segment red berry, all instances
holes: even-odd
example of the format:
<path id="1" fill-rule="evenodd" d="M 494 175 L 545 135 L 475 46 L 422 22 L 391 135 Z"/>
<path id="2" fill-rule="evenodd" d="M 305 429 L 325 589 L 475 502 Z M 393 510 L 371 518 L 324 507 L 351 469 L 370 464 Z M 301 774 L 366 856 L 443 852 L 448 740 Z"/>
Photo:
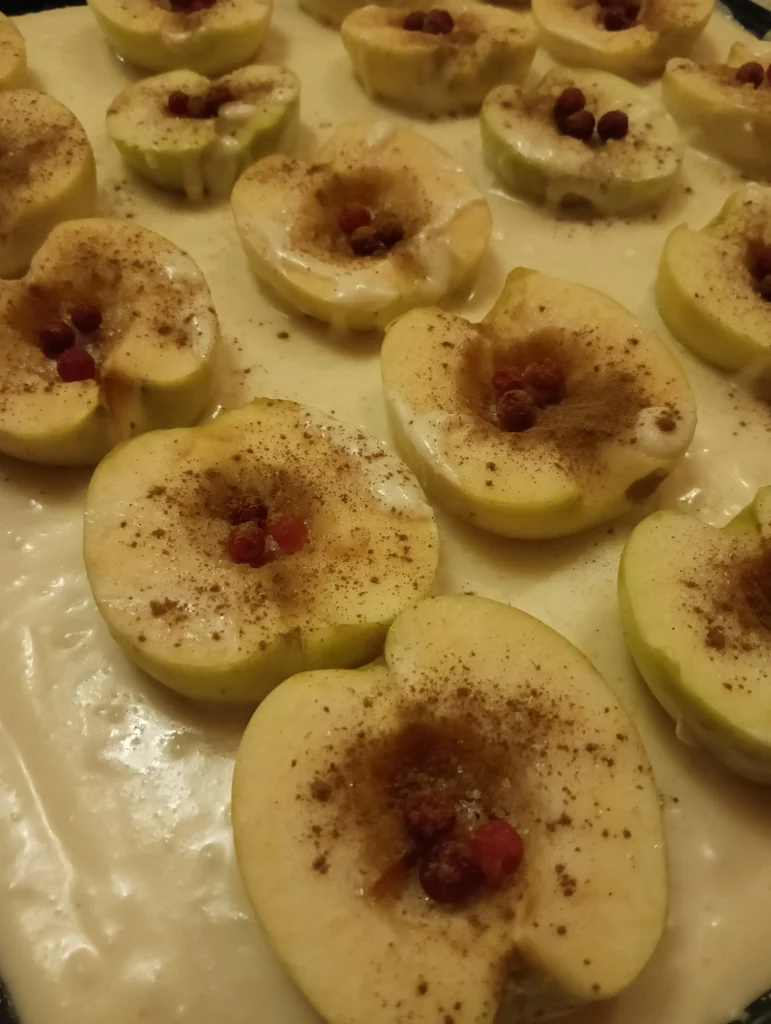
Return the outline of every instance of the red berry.
<path id="1" fill-rule="evenodd" d="M 771 247 L 758 243 L 752 245 L 750 250 L 749 257 L 750 268 L 751 272 L 755 278 L 761 279 L 771 274 Z"/>
<path id="2" fill-rule="evenodd" d="M 268 517 L 267 505 L 259 498 L 243 496 L 230 503 L 228 510 L 228 520 L 233 526 L 251 522 L 256 522 L 263 527 Z"/>
<path id="3" fill-rule="evenodd" d="M 430 791 L 411 794 L 404 803 L 403 815 L 406 831 L 415 842 L 421 845 L 430 845 L 447 836 L 453 831 L 457 819 L 456 809 L 452 801 L 440 792 Z"/>
<path id="4" fill-rule="evenodd" d="M 227 547 L 228 553 L 232 560 L 239 564 L 247 564 L 253 567 L 260 567 L 267 561 L 266 550 L 266 536 L 264 531 L 256 522 L 247 522 L 233 527 L 228 534 Z"/>
<path id="5" fill-rule="evenodd" d="M 190 97 L 187 93 L 181 90 L 174 90 L 169 95 L 167 99 L 167 109 L 170 114 L 177 117 L 187 117 Z"/>
<path id="6" fill-rule="evenodd" d="M 536 409 L 532 398 L 529 392 L 521 390 L 513 390 L 500 395 L 496 401 L 496 410 L 499 428 L 507 432 L 523 432 L 533 426 L 536 421 Z"/>
<path id="7" fill-rule="evenodd" d="M 282 553 L 288 554 L 296 552 L 305 546 L 309 538 L 309 533 L 307 525 L 300 517 L 288 516 L 274 522 L 269 528 L 270 535 L 277 545 Z"/>
<path id="8" fill-rule="evenodd" d="M 449 34 L 453 31 L 454 25 L 454 21 L 450 13 L 443 9 L 432 9 L 426 14 L 422 30 L 423 32 L 438 35 Z"/>
<path id="9" fill-rule="evenodd" d="M 564 371 L 554 360 L 548 359 L 534 361 L 527 365 L 523 372 L 523 383 L 525 388 L 539 407 L 552 404 L 558 404 L 566 395 L 566 383 Z"/>
<path id="10" fill-rule="evenodd" d="M 369 226 L 372 220 L 372 216 L 370 210 L 363 203 L 353 202 L 342 206 L 338 215 L 338 225 L 342 233 L 350 237 L 359 228 Z"/>
<path id="11" fill-rule="evenodd" d="M 624 31 L 630 29 L 635 25 L 639 12 L 639 7 L 636 5 L 626 5 L 618 4 L 605 10 L 603 18 L 603 26 L 608 31 Z"/>
<path id="12" fill-rule="evenodd" d="M 424 11 L 420 10 L 415 10 L 406 15 L 402 24 L 404 29 L 408 31 L 422 31 L 424 26 L 426 16 Z"/>
<path id="13" fill-rule="evenodd" d="M 511 367 L 504 367 L 494 372 L 491 382 L 493 389 L 496 394 L 501 395 L 508 391 L 524 389 L 524 385 L 523 376 L 521 370 Z"/>
<path id="14" fill-rule="evenodd" d="M 385 249 L 390 250 L 404 238 L 405 232 L 401 222 L 397 215 L 390 211 L 384 211 L 376 215 L 372 222 L 372 226 L 376 233 L 381 244 Z"/>
<path id="15" fill-rule="evenodd" d="M 53 321 L 39 330 L 38 337 L 39 343 L 43 352 L 48 358 L 56 359 L 74 344 L 75 336 L 70 326 L 62 321 Z"/>
<path id="16" fill-rule="evenodd" d="M 94 358 L 86 349 L 78 347 L 71 347 L 60 356 L 57 362 L 57 371 L 60 378 L 66 382 L 78 382 L 96 378 L 96 362 Z"/>
<path id="17" fill-rule="evenodd" d="M 586 110 L 581 110 L 559 121 L 558 127 L 561 134 L 575 138 L 581 141 L 588 142 L 591 138 L 594 131 L 595 123 L 595 116 Z"/>
<path id="18" fill-rule="evenodd" d="M 98 330 L 102 323 L 102 314 L 99 308 L 93 305 L 87 304 L 81 304 L 74 307 L 70 310 L 70 320 L 74 327 L 79 331 L 86 334 L 93 333 Z"/>
<path id="19" fill-rule="evenodd" d="M 586 104 L 586 99 L 584 93 L 579 89 L 575 87 L 565 88 L 555 102 L 554 115 L 557 120 L 560 120 L 584 109 Z"/>
<path id="20" fill-rule="evenodd" d="M 764 69 L 760 63 L 753 61 L 744 64 L 737 69 L 735 75 L 735 80 L 742 84 L 752 84 L 756 89 L 763 83 L 765 76 Z"/>
<path id="21" fill-rule="evenodd" d="M 767 275 L 760 280 L 758 284 L 758 291 L 763 299 L 771 302 L 771 275 Z"/>
<path id="22" fill-rule="evenodd" d="M 204 106 L 203 117 L 216 117 L 221 106 L 233 102 L 234 98 L 233 94 L 228 86 L 222 84 L 211 86 L 204 100 Z"/>
<path id="23" fill-rule="evenodd" d="M 628 116 L 625 112 L 618 110 L 613 110 L 605 113 L 599 120 L 597 127 L 597 131 L 598 135 L 603 142 L 622 139 L 627 136 L 629 129 L 629 123 Z"/>
<path id="24" fill-rule="evenodd" d="M 382 251 L 383 247 L 378 232 L 370 225 L 366 225 L 356 229 L 350 237 L 350 246 L 352 251 L 359 256 L 369 256 Z"/>
<path id="25" fill-rule="evenodd" d="M 492 886 L 499 887 L 518 871 L 524 857 L 524 843 L 519 833 L 509 822 L 501 819 L 494 819 L 477 827 L 471 834 L 469 844 L 471 858 L 478 867 L 486 882 Z"/>
<path id="26" fill-rule="evenodd" d="M 433 900 L 443 903 L 457 903 L 471 895 L 479 886 L 483 879 L 480 868 L 471 855 L 468 845 L 457 841 L 449 840 L 433 848 L 426 856 L 419 869 L 419 881 L 425 893 Z"/>

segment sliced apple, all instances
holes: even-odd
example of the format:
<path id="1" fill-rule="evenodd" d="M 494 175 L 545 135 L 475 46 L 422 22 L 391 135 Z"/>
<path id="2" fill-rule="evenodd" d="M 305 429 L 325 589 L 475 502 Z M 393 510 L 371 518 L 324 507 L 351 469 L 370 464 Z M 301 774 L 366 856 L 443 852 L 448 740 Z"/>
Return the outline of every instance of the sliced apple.
<path id="1" fill-rule="evenodd" d="M 0 277 L 14 277 L 27 268 L 33 255 L 55 225 L 67 219 L 87 216 L 92 212 L 96 197 L 96 177 L 93 153 L 85 132 L 80 123 L 68 109 L 50 96 L 28 89 L 0 92 Z"/>
<path id="2" fill-rule="evenodd" d="M 714 0 L 621 0 L 616 3 L 601 0 L 532 0 L 533 14 L 540 29 L 542 44 L 555 59 L 568 65 L 593 67 L 627 77 L 635 77 L 659 73 L 670 57 L 686 53 L 704 29 L 714 8 Z"/>
<path id="3" fill-rule="evenodd" d="M 387 636 L 384 667 L 302 674 L 280 686 L 255 713 L 244 735 L 234 772 L 232 816 L 238 863 L 254 908 L 279 956 L 310 1001 L 329 1024 L 431 1022 L 451 1019 L 457 1024 L 491 1024 L 495 1020 L 535 1021 L 617 993 L 632 981 L 652 954 L 664 927 L 667 901 L 666 858 L 658 796 L 642 744 L 633 725 L 604 681 L 576 648 L 543 623 L 512 607 L 472 596 L 444 596 L 424 601 L 399 616 Z M 491 834 L 515 830 L 524 844 L 520 868 L 487 843 Z M 449 806 L 449 815 L 423 815 L 422 824 L 442 825 L 432 833 L 416 829 L 415 804 L 424 800 Z M 440 891 L 426 883 L 450 860 Z M 496 1016 L 502 1000 L 509 1012 Z"/>
<path id="4" fill-rule="evenodd" d="M 27 74 L 26 47 L 23 36 L 15 24 L 4 14 L 0 13 L 0 90 L 20 89 L 24 84 Z"/>
<path id="5" fill-rule="evenodd" d="M 287 676 L 304 669 L 357 666 L 379 655 L 392 618 L 431 587 L 437 564 L 437 533 L 432 513 L 410 471 L 375 441 L 320 412 L 286 401 L 260 399 L 197 428 L 150 433 L 116 450 L 97 468 L 88 493 L 84 548 L 87 571 L 96 601 L 114 637 L 132 659 L 159 681 L 191 697 L 227 701 L 258 701 Z"/>
<path id="6" fill-rule="evenodd" d="M 154 73 L 184 68 L 209 76 L 221 75 L 250 62 L 260 49 L 268 30 L 272 11 L 272 0 L 130 0 L 88 0 L 89 6 L 109 43 L 121 57 Z"/>
<path id="7" fill-rule="evenodd" d="M 0 282 L 0 347 L 4 369 L 0 377 L 0 451 L 31 461 L 67 465 L 95 464 L 114 444 L 149 429 L 189 424 L 199 416 L 211 395 L 219 326 L 205 278 L 192 259 L 164 237 L 125 221 L 93 218 L 68 222 L 55 228 L 35 257 L 27 275 L 18 281 Z"/>
<path id="8" fill-rule="evenodd" d="M 655 513 L 636 526 L 623 551 L 619 576 L 619 598 L 624 634 L 641 674 L 656 697 L 691 738 L 739 774 L 760 782 L 771 783 L 771 700 L 769 694 L 771 655 L 771 487 L 763 487 L 745 509 L 721 531 L 688 514 L 668 510 Z"/>
<path id="9" fill-rule="evenodd" d="M 277 150 L 296 123 L 299 107 L 300 85 L 296 75 L 287 69 L 265 65 L 249 65 L 213 82 L 193 71 L 180 70 L 145 79 L 127 87 L 112 103 L 107 113 L 106 128 L 125 160 L 144 177 L 163 188 L 185 192 L 189 199 L 199 200 L 206 192 L 216 196 L 228 196 L 240 172 L 255 160 Z"/>
<path id="10" fill-rule="evenodd" d="M 771 281 L 764 283 L 764 273 L 771 273 L 771 188 L 752 183 L 733 194 L 713 221 L 699 231 L 682 224 L 671 232 L 664 247 L 659 268 L 656 290 L 659 311 L 666 324 L 679 341 L 708 361 L 724 369 L 735 370 L 751 367 L 758 377 L 771 359 Z"/>
<path id="11" fill-rule="evenodd" d="M 601 214 L 618 215 L 634 213 L 656 205 L 664 199 L 677 180 L 685 149 L 674 121 L 647 92 L 618 77 L 603 72 L 553 69 L 533 89 L 506 85 L 493 90 L 482 105 L 481 123 L 483 146 L 487 163 L 508 189 L 554 207 L 582 202 Z M 568 90 L 577 90 L 583 104 L 581 116 L 589 115 L 589 137 L 572 137 L 559 115 L 559 102 Z M 603 141 L 599 135 L 603 116 L 617 111 L 626 121 L 623 135 Z"/>
<path id="12" fill-rule="evenodd" d="M 685 132 L 691 143 L 752 174 L 767 176 L 771 170 L 771 83 L 765 75 L 771 65 L 771 45 L 758 42 L 751 46 L 738 43 L 731 48 L 726 64 L 705 64 L 686 59 L 672 59 L 667 65 L 662 84 L 664 102 Z"/>
<path id="13" fill-rule="evenodd" d="M 300 311 L 332 324 L 357 330 L 382 329 L 392 318 L 415 306 L 438 301 L 468 281 L 478 267 L 491 231 L 491 214 L 484 196 L 464 171 L 447 154 L 420 135 L 386 122 L 350 122 L 340 125 L 311 164 L 281 156 L 268 157 L 249 167 L 232 190 L 233 211 L 238 229 L 255 274 Z"/>
<path id="14" fill-rule="evenodd" d="M 498 84 L 522 82 L 529 68 L 537 45 L 537 32 L 530 11 L 516 11 L 479 4 L 456 3 L 440 10 L 424 11 L 371 5 L 357 9 L 344 20 L 341 33 L 356 75 L 368 94 L 385 99 L 412 111 L 428 115 L 453 115 L 478 111 L 487 93 Z"/>
<path id="15" fill-rule="evenodd" d="M 651 495 L 690 444 L 696 421 L 694 401 L 685 375 L 658 337 L 643 329 L 624 308 L 600 292 L 525 269 L 512 271 L 495 306 L 479 325 L 437 309 L 417 309 L 396 320 L 386 332 L 381 361 L 386 401 L 397 444 L 425 487 L 449 510 L 494 533 L 525 539 L 569 534 L 618 516 Z"/>

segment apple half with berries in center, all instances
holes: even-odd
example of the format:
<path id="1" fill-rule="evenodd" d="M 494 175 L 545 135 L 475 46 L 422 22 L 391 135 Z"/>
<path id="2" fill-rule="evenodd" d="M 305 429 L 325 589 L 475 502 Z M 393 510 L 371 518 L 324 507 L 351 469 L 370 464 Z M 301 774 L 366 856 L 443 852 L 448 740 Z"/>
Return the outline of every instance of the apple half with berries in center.
<path id="1" fill-rule="evenodd" d="M 111 631 L 128 655 L 157 680 L 193 698 L 257 702 L 284 678 L 303 669 L 357 666 L 379 655 L 389 623 L 406 606 L 429 591 L 437 566 L 437 537 L 433 514 L 410 470 L 375 441 L 322 413 L 287 401 L 260 399 L 196 428 L 149 433 L 114 451 L 96 470 L 88 494 L 84 545 L 86 566 L 96 602 Z"/>
<path id="2" fill-rule="evenodd" d="M 495 1020 L 537 1021 L 616 994 L 637 976 L 656 946 L 665 924 L 667 900 L 666 858 L 659 799 L 645 752 L 632 723 L 602 678 L 576 648 L 545 624 L 510 606 L 473 596 L 445 596 L 422 601 L 399 616 L 387 634 L 384 666 L 300 674 L 278 687 L 256 711 L 243 737 L 234 772 L 232 816 L 238 864 L 253 906 L 279 957 L 323 1018 L 331 1024 L 442 1022 L 490 1024 Z"/>
<path id="3" fill-rule="evenodd" d="M 127 87 L 111 104 L 106 118 L 106 129 L 126 161 L 145 178 L 163 188 L 184 192 L 190 200 L 198 200 L 206 193 L 218 196 L 228 196 L 236 179 L 246 165 L 278 149 L 296 123 L 299 106 L 300 84 L 296 76 L 287 69 L 265 65 L 251 65 L 213 81 L 188 69 L 147 78 Z"/>
<path id="4" fill-rule="evenodd" d="M 694 400 L 684 373 L 662 342 L 612 299 L 594 290 L 525 269 L 512 271 L 495 306 L 479 324 L 432 307 L 412 311 L 390 325 L 383 344 L 381 362 L 386 401 L 397 444 L 423 484 L 445 508 L 494 533 L 521 538 L 551 537 L 572 533 L 620 515 L 650 497 L 691 443 L 696 421 Z"/>
<path id="5" fill-rule="evenodd" d="M 0 380 L 0 451 L 26 460 L 61 465 L 94 465 L 112 446 L 145 430 L 189 424 L 199 417 L 212 394 L 215 349 L 219 339 L 219 326 L 205 277 L 190 257 L 162 236 L 126 221 L 94 218 L 67 222 L 56 227 L 36 255 L 25 278 L 0 283 L 0 348 L 5 369 Z"/>
<path id="6" fill-rule="evenodd" d="M 392 318 L 415 306 L 437 302 L 467 282 L 478 267 L 488 241 L 492 223 L 489 207 L 481 191 L 453 159 L 425 138 L 396 124 L 378 121 L 342 123 L 311 163 L 276 155 L 257 162 L 245 171 L 233 189 L 232 204 L 238 230 L 255 274 L 295 308 L 325 322 L 355 330 L 383 329 Z"/>

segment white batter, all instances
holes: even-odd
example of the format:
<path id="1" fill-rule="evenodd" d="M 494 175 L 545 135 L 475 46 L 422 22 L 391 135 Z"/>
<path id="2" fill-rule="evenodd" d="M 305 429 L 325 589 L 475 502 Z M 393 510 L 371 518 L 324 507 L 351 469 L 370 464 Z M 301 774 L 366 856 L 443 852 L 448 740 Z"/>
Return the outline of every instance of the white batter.
<path id="1" fill-rule="evenodd" d="M 190 706 L 145 679 L 117 650 L 94 608 L 81 561 L 81 516 L 86 474 L 0 465 L 0 653 L 0 961 L 25 1024 L 313 1024 L 318 1020 L 276 963 L 252 917 L 234 866 L 229 825 L 229 794 L 233 755 L 247 714 Z M 615 566 L 629 523 L 549 544 L 503 542 L 439 515 L 444 547 L 439 585 L 509 601 L 546 620 L 585 651 L 621 695 L 643 731 L 665 800 L 672 862 L 672 923 L 656 957 L 636 984 L 614 1004 L 580 1014 L 573 1024 L 723 1024 L 771 982 L 771 816 L 768 791 L 742 783 L 676 738 L 674 724 L 659 711 L 632 670 L 619 633 L 615 599 Z M 190 251 L 208 276 L 229 346 L 219 402 L 230 406 L 262 393 L 313 403 L 385 439 L 376 340 L 346 338 L 294 318 L 263 295 L 251 278 L 226 203 L 194 208 L 130 180 L 104 134 L 103 112 L 130 75 L 108 51 L 86 8 L 20 18 L 38 81 L 81 118 L 97 153 L 103 214 L 132 215 Z M 450 150 L 490 190 L 495 219 L 494 242 L 467 310 L 476 317 L 487 311 L 511 266 L 523 264 L 605 290 L 662 330 L 650 291 L 666 231 L 683 219 L 700 227 L 740 182 L 734 173 L 691 152 L 686 159 L 686 185 L 657 220 L 589 226 L 554 220 L 503 195 L 481 164 L 477 124 L 473 119 L 422 124 L 421 131 Z M 691 455 L 657 500 L 687 505 L 711 522 L 721 525 L 771 479 L 771 417 L 719 375 L 683 353 L 699 401 L 701 418 Z M 279 4 L 263 60 L 287 64 L 302 76 L 303 157 L 342 119 L 384 115 L 356 86 L 339 38 L 285 2 Z M 699 49 L 718 60 L 742 31 L 717 13 Z"/>

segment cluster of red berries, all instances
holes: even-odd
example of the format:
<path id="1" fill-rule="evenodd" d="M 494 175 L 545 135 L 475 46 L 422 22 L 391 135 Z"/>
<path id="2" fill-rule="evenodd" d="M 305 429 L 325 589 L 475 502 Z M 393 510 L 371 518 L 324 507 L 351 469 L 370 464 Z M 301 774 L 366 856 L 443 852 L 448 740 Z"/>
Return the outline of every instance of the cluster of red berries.
<path id="1" fill-rule="evenodd" d="M 564 371 L 554 360 L 545 358 L 533 361 L 523 367 L 504 367 L 494 372 L 491 383 L 494 395 L 495 414 L 499 428 L 507 432 L 523 432 L 534 426 L 539 409 L 562 402 L 566 394 L 566 381 Z"/>
<path id="2" fill-rule="evenodd" d="M 612 110 L 605 113 L 596 121 L 595 116 L 586 109 L 586 98 L 583 92 L 576 87 L 567 87 L 558 97 L 554 107 L 554 118 L 559 132 L 587 143 L 591 141 L 596 126 L 597 136 L 603 142 L 625 138 L 629 130 L 628 114 L 619 110 Z"/>
<path id="3" fill-rule="evenodd" d="M 495 817 L 477 826 L 465 837 L 454 836 L 457 824 L 457 809 L 450 797 L 438 790 L 412 793 L 403 805 L 403 819 L 406 831 L 414 845 L 414 852 L 418 859 L 418 879 L 423 890 L 431 899 L 441 903 L 457 903 L 468 898 L 484 884 L 499 888 L 513 877 L 522 863 L 525 844 L 516 829 L 507 821 Z"/>
<path id="4" fill-rule="evenodd" d="M 97 378 L 96 360 L 88 350 L 76 344 L 77 334 L 88 336 L 96 333 L 102 325 L 102 313 L 98 307 L 88 304 L 81 304 L 70 308 L 68 320 L 53 320 L 38 330 L 38 340 L 40 348 L 47 357 L 57 361 L 57 371 L 61 379 L 66 382 L 74 382 Z"/>
<path id="5" fill-rule="evenodd" d="M 758 242 L 750 245 L 748 255 L 748 266 L 758 292 L 764 300 L 771 301 L 771 247 Z"/>
<path id="6" fill-rule="evenodd" d="M 436 35 L 450 34 L 454 28 L 454 21 L 451 14 L 447 10 L 441 9 L 432 9 L 428 11 L 414 10 L 407 14 L 402 23 L 404 30 L 412 32 L 421 32 Z"/>
<path id="7" fill-rule="evenodd" d="M 170 93 L 167 99 L 167 111 L 173 116 L 182 118 L 205 119 L 216 117 L 219 113 L 220 107 L 235 100 L 232 92 L 226 85 L 213 85 L 204 96 L 192 96 L 182 90 L 175 90 Z"/>
<path id="8" fill-rule="evenodd" d="M 624 31 L 632 28 L 637 24 L 642 4 L 636 0 L 598 0 L 601 11 L 601 19 L 603 27 L 608 31 Z"/>
<path id="9" fill-rule="evenodd" d="M 404 238 L 404 229 L 398 217 L 390 211 L 384 211 L 373 215 L 370 209 L 362 203 L 352 202 L 342 206 L 338 215 L 338 228 L 347 237 L 350 248 L 356 255 L 367 256 L 389 251 Z"/>
<path id="10" fill-rule="evenodd" d="M 258 568 L 279 555 L 288 555 L 300 550 L 308 543 L 309 535 L 307 524 L 301 518 L 293 516 L 282 517 L 270 523 L 267 506 L 260 498 L 242 500 L 232 506 L 228 516 L 231 527 L 227 540 L 227 551 L 233 562 Z"/>
<path id="11" fill-rule="evenodd" d="M 765 82 L 771 83 L 771 66 L 766 70 L 759 62 L 751 61 L 740 66 L 735 73 L 735 80 L 741 84 L 752 84 L 756 90 Z"/>

